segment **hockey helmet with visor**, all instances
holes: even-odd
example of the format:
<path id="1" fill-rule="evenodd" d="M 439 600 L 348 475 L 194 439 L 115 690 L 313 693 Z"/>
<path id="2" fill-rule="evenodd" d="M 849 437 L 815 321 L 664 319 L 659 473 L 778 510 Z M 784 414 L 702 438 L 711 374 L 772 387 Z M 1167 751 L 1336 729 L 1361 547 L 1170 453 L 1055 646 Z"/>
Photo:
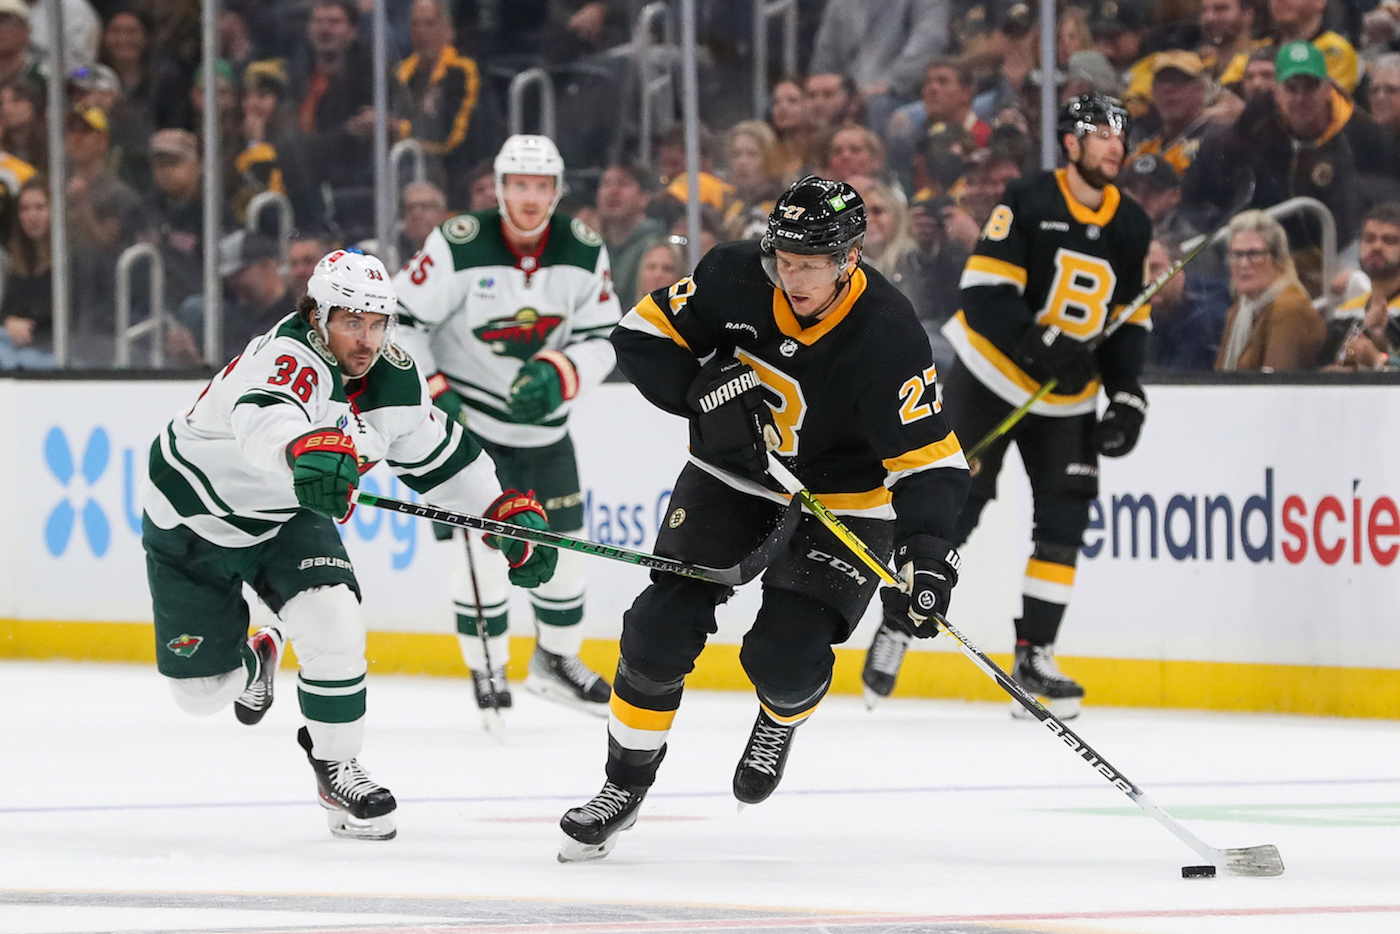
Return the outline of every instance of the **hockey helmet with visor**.
<path id="1" fill-rule="evenodd" d="M 866 231 L 866 211 L 862 197 L 848 183 L 823 179 L 809 175 L 796 182 L 778 198 L 769 216 L 766 231 L 760 243 L 762 264 L 769 279 L 779 289 L 785 288 L 777 272 L 776 252 L 829 257 L 832 264 L 832 280 L 838 282 L 846 267 L 850 249 L 862 247 Z"/>
<path id="2" fill-rule="evenodd" d="M 493 164 L 499 213 L 507 227 L 517 235 L 523 237 L 534 237 L 540 234 L 548 224 L 563 195 L 565 164 L 556 146 L 548 137 L 540 135 L 516 134 L 506 140 L 495 159 Z M 506 175 L 550 176 L 555 179 L 555 190 L 553 198 L 543 221 L 531 230 L 520 229 L 512 220 L 506 202 L 505 181 Z"/>
<path id="3" fill-rule="evenodd" d="M 374 313 L 387 316 L 384 336 L 378 351 L 369 363 L 371 367 L 394 340 L 397 324 L 397 298 L 387 270 L 379 259 L 365 254 L 355 247 L 331 251 L 318 262 L 308 282 L 308 296 L 315 304 L 312 323 L 321 338 L 329 345 L 330 339 L 328 328 L 332 310 L 338 307 L 354 314 Z"/>

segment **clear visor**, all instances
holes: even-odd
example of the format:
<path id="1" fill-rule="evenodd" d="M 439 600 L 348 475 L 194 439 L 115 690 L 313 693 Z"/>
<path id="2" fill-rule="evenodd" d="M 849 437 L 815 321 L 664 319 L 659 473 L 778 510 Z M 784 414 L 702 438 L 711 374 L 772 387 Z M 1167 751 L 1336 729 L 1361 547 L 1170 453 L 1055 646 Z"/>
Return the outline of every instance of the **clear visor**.
<path id="1" fill-rule="evenodd" d="M 847 251 L 842 250 L 831 254 L 786 254 L 782 256 L 764 254 L 760 257 L 762 265 L 771 283 L 776 287 L 785 291 L 796 286 L 807 287 L 840 281 L 843 270 Z"/>

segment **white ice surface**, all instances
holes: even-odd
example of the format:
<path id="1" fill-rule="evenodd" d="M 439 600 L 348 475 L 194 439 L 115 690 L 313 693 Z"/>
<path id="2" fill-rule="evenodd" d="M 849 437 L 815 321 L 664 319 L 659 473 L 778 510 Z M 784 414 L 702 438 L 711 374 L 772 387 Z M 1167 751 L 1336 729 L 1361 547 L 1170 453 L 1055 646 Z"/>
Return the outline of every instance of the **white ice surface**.
<path id="1" fill-rule="evenodd" d="M 0 673 L 0 933 L 144 931 L 623 931 L 1094 932 L 1098 934 L 1351 934 L 1400 931 L 1400 723 L 1088 708 L 1075 726 L 1089 743 L 1199 836 L 1218 847 L 1277 844 L 1288 870 L 1278 879 L 1181 880 L 1179 870 L 1201 860 L 1036 724 L 1011 721 L 1005 705 L 891 700 L 869 713 L 855 697 L 830 697 L 798 734 L 783 786 L 770 801 L 737 814 L 729 780 L 757 708 L 751 695 L 691 691 L 677 716 L 669 754 L 637 825 L 602 863 L 562 865 L 555 861 L 561 812 L 588 799 L 602 783 L 606 723 L 517 692 L 504 747 L 482 732 L 466 681 L 372 677 L 364 766 L 398 795 L 399 839 L 382 843 L 331 839 L 295 734 L 300 721 L 291 677 L 282 672 L 278 701 L 261 726 L 245 728 L 228 711 L 202 720 L 180 713 L 155 670 L 132 666 L 6 662 Z"/>

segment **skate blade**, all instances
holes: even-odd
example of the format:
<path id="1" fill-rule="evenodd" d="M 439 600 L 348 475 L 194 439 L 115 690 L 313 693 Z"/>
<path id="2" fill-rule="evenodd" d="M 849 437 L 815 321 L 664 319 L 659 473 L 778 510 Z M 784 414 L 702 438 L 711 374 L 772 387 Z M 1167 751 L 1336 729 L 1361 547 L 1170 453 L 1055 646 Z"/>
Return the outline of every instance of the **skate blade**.
<path id="1" fill-rule="evenodd" d="M 532 673 L 527 677 L 524 686 L 527 691 L 543 698 L 597 717 L 606 718 L 609 714 L 609 705 L 608 701 L 596 702 L 582 700 L 571 691 L 557 684 L 552 680 L 539 677 Z"/>
<path id="2" fill-rule="evenodd" d="M 877 705 L 887 697 L 879 693 L 868 686 L 864 686 L 863 691 L 864 702 L 867 710 L 874 710 Z"/>
<path id="3" fill-rule="evenodd" d="M 397 831 L 393 813 L 366 819 L 357 819 L 343 810 L 327 810 L 328 827 L 333 836 L 346 839 L 373 840 L 390 840 L 395 838 Z"/>
<path id="4" fill-rule="evenodd" d="M 483 726 L 487 733 L 503 745 L 506 743 L 505 721 L 498 708 L 480 708 L 480 713 Z"/>
<path id="5" fill-rule="evenodd" d="M 269 699 L 266 705 L 258 709 L 250 707 L 236 701 L 234 707 L 236 717 L 240 723 L 250 726 L 255 725 L 261 721 L 272 705 L 273 700 Z"/>
<path id="6" fill-rule="evenodd" d="M 1054 699 L 1041 696 L 1035 698 L 1060 720 L 1066 721 L 1078 718 L 1081 712 L 1081 704 L 1082 698 L 1066 698 Z M 1013 719 L 1022 720 L 1034 720 L 1039 719 L 1018 702 L 1012 700 L 1010 713 Z"/>
<path id="7" fill-rule="evenodd" d="M 591 844 L 577 840 L 565 833 L 556 859 L 561 863 L 594 861 L 604 858 L 613 850 L 621 833 L 633 827 L 639 814 L 635 811 L 632 816 L 601 843 Z"/>

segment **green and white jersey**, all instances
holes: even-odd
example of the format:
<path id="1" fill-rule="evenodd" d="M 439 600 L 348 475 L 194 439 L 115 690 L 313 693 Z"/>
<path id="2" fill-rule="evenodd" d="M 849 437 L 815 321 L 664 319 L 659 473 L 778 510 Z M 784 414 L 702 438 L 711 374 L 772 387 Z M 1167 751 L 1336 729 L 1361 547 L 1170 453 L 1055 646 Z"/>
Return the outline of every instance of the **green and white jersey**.
<path id="1" fill-rule="evenodd" d="M 470 431 L 498 444 L 513 447 L 544 447 L 565 437 L 572 398 L 601 382 L 616 364 L 609 336 L 622 314 L 613 288 L 607 251 L 600 237 L 580 221 L 555 214 L 535 255 L 517 255 L 506 241 L 498 212 L 489 210 L 455 216 L 430 233 L 423 247 L 393 279 L 402 319 L 408 326 L 401 331 L 402 343 L 432 379 L 439 372 L 466 401 Z M 511 417 L 506 400 L 522 363 L 542 354 L 560 369 L 565 401 L 540 424 L 527 424 Z"/>
<path id="2" fill-rule="evenodd" d="M 362 474 L 382 460 L 424 499 L 449 509 L 481 514 L 501 492 L 492 461 L 469 434 L 432 404 L 426 385 L 411 357 L 391 343 L 365 376 L 346 383 L 318 331 L 294 313 L 254 341 L 212 380 L 191 407 L 175 416 L 152 445 L 143 508 L 153 524 L 166 530 L 182 524 L 210 543 L 225 547 L 246 547 L 269 539 L 299 510 L 286 448 L 296 439 L 316 429 L 337 428 L 354 438 Z"/>

